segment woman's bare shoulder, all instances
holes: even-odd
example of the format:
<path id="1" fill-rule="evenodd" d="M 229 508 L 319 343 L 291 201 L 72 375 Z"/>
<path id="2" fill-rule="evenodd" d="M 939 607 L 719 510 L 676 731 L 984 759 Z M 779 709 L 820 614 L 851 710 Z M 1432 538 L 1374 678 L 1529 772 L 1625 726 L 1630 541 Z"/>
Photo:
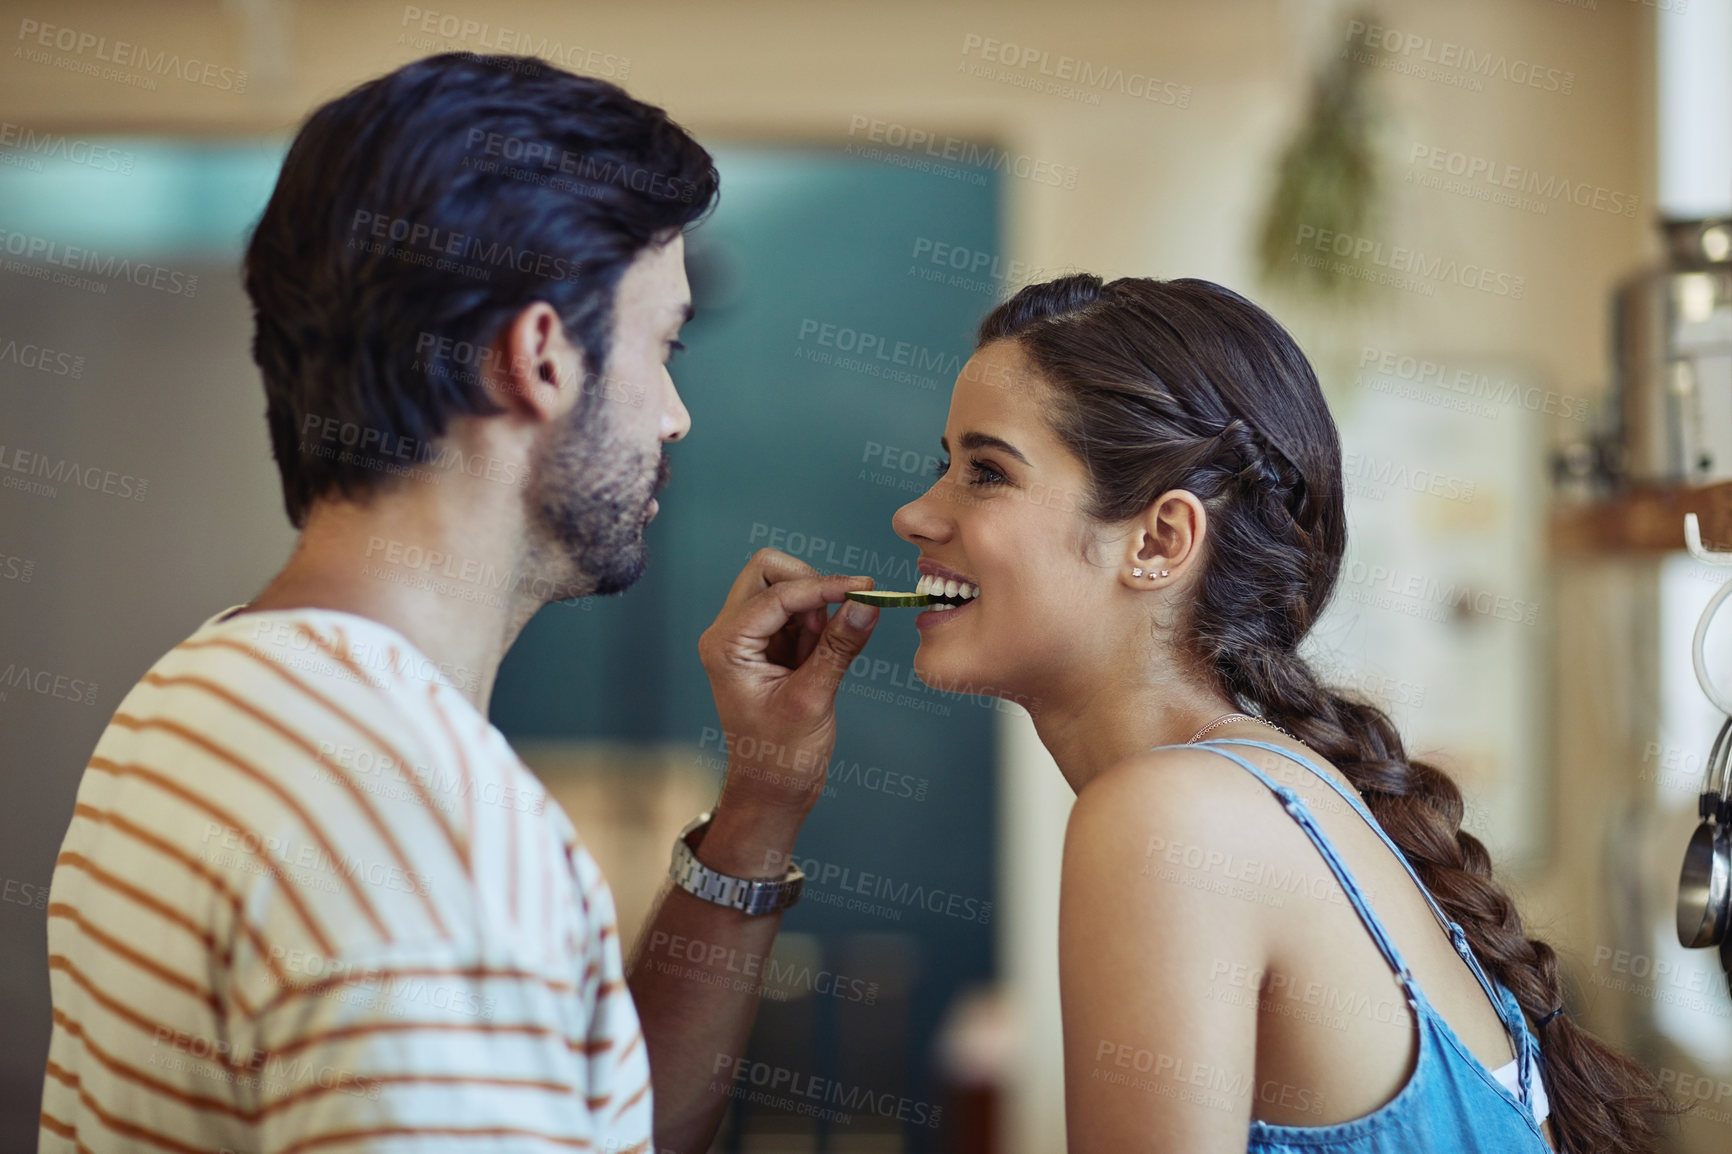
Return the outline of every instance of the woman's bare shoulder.
<path id="1" fill-rule="evenodd" d="M 1223 849 L 1260 843 L 1280 824 L 1292 825 L 1279 803 L 1255 777 L 1219 754 L 1200 748 L 1158 747 L 1128 756 L 1103 771 L 1080 791 L 1068 825 L 1067 838 L 1120 839 L 1158 835 Z"/>

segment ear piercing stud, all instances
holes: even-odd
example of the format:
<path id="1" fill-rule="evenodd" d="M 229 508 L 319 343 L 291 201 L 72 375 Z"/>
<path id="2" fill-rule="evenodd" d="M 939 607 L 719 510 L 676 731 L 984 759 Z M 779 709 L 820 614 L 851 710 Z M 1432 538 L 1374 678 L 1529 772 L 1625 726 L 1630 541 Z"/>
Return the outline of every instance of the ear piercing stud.
<path id="1" fill-rule="evenodd" d="M 1148 578 L 1152 580 L 1158 577 L 1165 577 L 1169 575 L 1169 571 L 1165 569 L 1161 569 L 1158 574 L 1152 570 L 1147 573 Z M 1133 578 L 1140 578 L 1145 576 L 1144 570 L 1138 567 L 1133 567 L 1132 572 Z"/>

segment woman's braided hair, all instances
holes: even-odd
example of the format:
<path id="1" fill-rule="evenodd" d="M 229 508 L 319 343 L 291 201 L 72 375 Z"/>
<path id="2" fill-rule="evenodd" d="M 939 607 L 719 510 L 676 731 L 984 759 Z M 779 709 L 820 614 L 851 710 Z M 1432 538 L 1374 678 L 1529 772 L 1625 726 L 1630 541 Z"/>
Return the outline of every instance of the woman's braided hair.
<path id="1" fill-rule="evenodd" d="M 1556 1012 L 1563 1002 L 1556 954 L 1545 942 L 1527 936 L 1512 898 L 1493 880 L 1490 858 L 1481 842 L 1461 828 L 1463 796 L 1446 772 L 1409 757 L 1390 718 L 1374 705 L 1323 686 L 1297 650 L 1337 586 L 1346 537 L 1339 435 L 1313 371 L 1290 335 L 1256 304 L 1210 281 L 1070 276 L 1026 287 L 983 319 L 977 345 L 1014 339 L 1053 390 L 1053 428 L 1091 475 L 1087 514 L 1105 524 L 1126 522 L 1171 488 L 1190 490 L 1209 512 L 1207 554 L 1195 597 L 1180 628 L 1180 651 L 1233 700 L 1286 727 L 1344 773 L 1450 918 L 1460 923 L 1481 963 L 1521 1004 L 1539 1037 L 1554 1128 L 1562 1149 L 1577 1154 L 1619 1154 L 1655 1150 L 1654 1117 L 1677 1109 L 1647 1071 Z"/>

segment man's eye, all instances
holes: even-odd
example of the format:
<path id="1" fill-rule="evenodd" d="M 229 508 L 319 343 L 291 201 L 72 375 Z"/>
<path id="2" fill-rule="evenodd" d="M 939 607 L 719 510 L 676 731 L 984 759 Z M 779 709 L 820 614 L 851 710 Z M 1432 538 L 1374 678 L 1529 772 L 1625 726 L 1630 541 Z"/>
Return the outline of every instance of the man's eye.
<path id="1" fill-rule="evenodd" d="M 678 340 L 669 341 L 668 350 L 668 359 L 670 360 L 676 355 L 685 351 L 687 346 L 682 342 Z"/>

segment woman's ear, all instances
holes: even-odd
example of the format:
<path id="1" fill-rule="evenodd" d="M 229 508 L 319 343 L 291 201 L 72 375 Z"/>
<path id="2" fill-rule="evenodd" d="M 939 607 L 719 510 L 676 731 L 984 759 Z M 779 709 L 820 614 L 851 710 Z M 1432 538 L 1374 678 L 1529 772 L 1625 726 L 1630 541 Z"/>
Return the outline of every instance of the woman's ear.
<path id="1" fill-rule="evenodd" d="M 1206 532 L 1207 514 L 1200 500 L 1188 490 L 1168 490 L 1150 504 L 1137 519 L 1126 539 L 1121 582 L 1136 588 L 1160 588 L 1177 580 L 1193 565 Z"/>

